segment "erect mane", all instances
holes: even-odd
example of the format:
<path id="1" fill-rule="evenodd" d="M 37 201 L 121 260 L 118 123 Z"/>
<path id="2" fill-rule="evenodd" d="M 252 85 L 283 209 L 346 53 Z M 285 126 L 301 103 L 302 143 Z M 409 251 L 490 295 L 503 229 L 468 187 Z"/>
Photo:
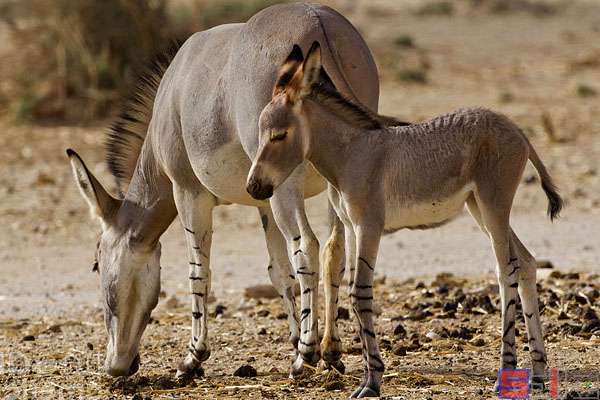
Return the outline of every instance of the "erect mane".
<path id="1" fill-rule="evenodd" d="M 138 157 L 147 134 L 147 130 L 151 119 L 154 101 L 162 76 L 175 56 L 181 46 L 181 42 L 174 42 L 168 50 L 157 55 L 140 73 L 133 93 L 129 96 L 115 122 L 111 125 L 105 145 L 106 155 L 106 160 L 109 170 L 115 179 L 119 195 L 122 198 L 127 190 L 129 183 L 137 164 Z"/>
<path id="2" fill-rule="evenodd" d="M 401 121 L 395 118 L 378 114 L 369 110 L 362 105 L 352 102 L 339 92 L 323 68 L 321 68 L 320 76 L 318 80 L 313 84 L 310 96 L 320 104 L 328 108 L 330 111 L 343 120 L 355 126 L 365 129 L 371 130 L 380 129 L 387 126 L 403 126 L 410 125 L 410 123 Z"/>

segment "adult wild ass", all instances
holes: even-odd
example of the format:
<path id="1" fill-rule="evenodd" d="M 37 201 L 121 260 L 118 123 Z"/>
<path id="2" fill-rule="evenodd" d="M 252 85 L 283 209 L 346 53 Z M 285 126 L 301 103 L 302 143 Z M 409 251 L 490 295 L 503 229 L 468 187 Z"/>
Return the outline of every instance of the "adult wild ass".
<path id="1" fill-rule="evenodd" d="M 192 329 L 188 355 L 178 368 L 178 375 L 196 373 L 209 355 L 206 299 L 210 290 L 211 273 L 209 267 L 213 208 L 218 205 L 234 203 L 258 207 L 264 228 L 269 256 L 268 274 L 284 302 L 290 328 L 290 339 L 297 352 L 291 373 L 300 373 L 303 362 L 315 364 L 321 357 L 317 331 L 318 278 L 319 274 L 318 243 L 304 212 L 304 199 L 325 190 L 326 182 L 307 162 L 298 162 L 286 182 L 275 192 L 269 192 L 270 201 L 253 199 L 244 189 L 246 177 L 258 147 L 258 120 L 261 111 L 271 98 L 273 81 L 293 42 L 307 49 L 316 39 L 323 43 L 323 64 L 344 95 L 372 110 L 377 109 L 379 91 L 377 70 L 369 50 L 358 32 L 344 17 L 328 7 L 306 2 L 273 6 L 258 13 L 246 23 L 225 25 L 195 34 L 187 40 L 172 59 L 165 58 L 146 75 L 134 99 L 113 129 L 108 147 L 108 162 L 124 197 L 118 200 L 109 195 L 75 152 L 68 151 L 77 183 L 93 214 L 101 220 L 103 231 L 97 249 L 106 327 L 109 335 L 105 368 L 113 376 L 134 374 L 139 366 L 139 343 L 151 312 L 157 303 L 160 284 L 160 237 L 178 214 L 187 236 L 189 251 L 189 285 L 192 302 Z M 296 275 L 300 281 L 302 314 L 298 317 L 293 290 Z M 339 362 L 337 354 L 329 358 Z"/>
<path id="2" fill-rule="evenodd" d="M 501 368 L 515 368 L 517 364 L 514 327 L 517 294 L 521 299 L 525 316 L 534 374 L 539 375 L 545 371 L 546 356 L 540 322 L 536 290 L 536 262 L 509 226 L 509 217 L 513 198 L 528 159 L 534 164 L 549 202 L 548 213 L 554 219 L 562 208 L 562 201 L 546 169 L 523 132 L 505 116 L 480 108 L 461 109 L 415 125 L 400 127 L 382 126 L 376 116 L 341 95 L 322 67 L 320 46 L 316 41 L 303 61 L 294 56 L 296 48 L 282 67 L 272 99 L 262 112 L 260 119 L 259 147 L 248 177 L 247 191 L 255 198 L 264 199 L 279 188 L 296 168 L 307 160 L 327 179 L 329 199 L 344 226 L 347 264 L 356 266 L 356 274 L 350 277 L 352 306 L 359 322 L 364 362 L 364 378 L 351 397 L 378 397 L 384 366 L 375 336 L 372 312 L 374 270 L 381 235 L 403 228 L 422 229 L 440 226 L 458 214 L 465 204 L 480 227 L 490 238 L 496 259 L 502 306 L 502 323 Z M 330 285 L 324 287 L 336 293 L 328 296 L 328 300 L 335 298 L 341 279 L 339 262 L 328 263 Z M 339 261 L 343 228 L 336 226 L 326 247 L 337 250 L 328 256 Z M 335 323 L 326 325 L 326 336 L 337 337 Z M 335 315 L 335 304 L 327 303 L 327 314 Z"/>

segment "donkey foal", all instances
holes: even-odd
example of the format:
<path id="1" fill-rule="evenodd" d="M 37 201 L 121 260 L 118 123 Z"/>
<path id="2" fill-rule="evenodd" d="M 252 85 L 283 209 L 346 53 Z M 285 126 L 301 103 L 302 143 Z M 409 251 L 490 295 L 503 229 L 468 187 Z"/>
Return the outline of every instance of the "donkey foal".
<path id="1" fill-rule="evenodd" d="M 518 294 L 521 298 L 529 340 L 534 375 L 543 373 L 547 364 L 538 309 L 535 276 L 536 262 L 511 229 L 509 219 L 512 202 L 526 163 L 530 160 L 540 176 L 542 187 L 549 200 L 548 213 L 552 219 L 561 211 L 562 201 L 545 167 L 523 132 L 505 116 L 480 108 L 461 109 L 415 125 L 396 127 L 384 126 L 382 118 L 341 96 L 321 66 L 320 46 L 316 41 L 305 59 L 296 61 L 290 74 L 290 63 L 285 64 L 287 80 L 284 86 L 274 91 L 272 101 L 263 109 L 260 120 L 259 148 L 249 175 L 247 191 L 255 197 L 264 197 L 281 185 L 295 168 L 306 159 L 329 181 L 329 200 L 344 225 L 348 267 L 355 267 L 351 292 L 352 306 L 359 322 L 365 370 L 363 380 L 351 397 L 379 396 L 384 366 L 376 339 L 372 311 L 374 269 L 381 235 L 404 228 L 422 229 L 440 226 L 458 214 L 464 205 L 491 241 L 496 259 L 502 306 L 501 368 L 515 368 L 517 364 L 515 349 L 515 307 Z M 326 326 L 326 335 L 337 338 L 336 327 Z M 334 232 L 327 247 L 334 247 L 340 235 Z"/>

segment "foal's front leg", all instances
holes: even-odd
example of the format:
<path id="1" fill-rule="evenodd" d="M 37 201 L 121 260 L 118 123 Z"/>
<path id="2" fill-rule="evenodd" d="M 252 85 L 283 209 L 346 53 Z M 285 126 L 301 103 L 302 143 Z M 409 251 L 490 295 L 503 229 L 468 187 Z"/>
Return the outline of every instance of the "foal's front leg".
<path id="1" fill-rule="evenodd" d="M 370 224 L 357 227 L 356 232 L 357 253 L 356 258 L 356 273 L 351 293 L 352 306 L 359 323 L 359 329 L 362 345 L 362 349 L 365 372 L 363 382 L 353 391 L 351 398 L 376 397 L 380 396 L 380 388 L 384 367 L 376 338 L 373 317 L 373 292 L 374 270 L 383 224 Z"/>
<path id="2" fill-rule="evenodd" d="M 311 228 L 304 210 L 304 177 L 306 166 L 301 166 L 278 188 L 271 199 L 271 207 L 278 226 L 286 239 L 288 252 L 296 274 L 299 279 L 301 292 L 300 337 L 298 344 L 299 355 L 292 365 L 292 375 L 302 374 L 302 368 L 304 361 L 315 366 L 321 357 L 318 336 L 318 310 L 319 246 L 318 241 Z"/>
<path id="3" fill-rule="evenodd" d="M 174 194 L 178 212 L 187 237 L 189 253 L 189 285 L 192 304 L 192 324 L 191 339 L 189 344 L 187 357 L 178 366 L 177 377 L 184 375 L 203 375 L 201 363 L 209 358 L 211 350 L 208 342 L 207 313 L 207 301 L 211 286 L 211 272 L 209 266 L 209 262 L 212 233 L 212 210 L 216 204 L 214 198 L 203 189 L 199 193 L 183 189 L 174 184 Z"/>

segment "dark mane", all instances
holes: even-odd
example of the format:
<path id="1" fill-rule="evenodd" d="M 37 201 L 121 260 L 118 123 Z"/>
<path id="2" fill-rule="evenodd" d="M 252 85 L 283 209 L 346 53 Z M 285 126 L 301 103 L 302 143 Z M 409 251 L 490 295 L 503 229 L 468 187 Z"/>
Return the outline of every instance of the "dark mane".
<path id="1" fill-rule="evenodd" d="M 337 89 L 323 68 L 321 68 L 320 77 L 313 86 L 310 96 L 315 100 L 326 107 L 337 116 L 351 124 L 359 127 L 363 129 L 373 130 L 380 129 L 387 126 L 403 126 L 410 125 L 410 123 L 401 121 L 396 118 L 380 115 L 369 110 L 362 106 L 351 101 L 342 95 Z"/>
<path id="2" fill-rule="evenodd" d="M 118 189 L 119 197 L 123 197 L 136 166 L 152 115 L 154 101 L 159 84 L 164 73 L 182 44 L 178 42 L 174 42 L 167 51 L 156 55 L 154 59 L 139 73 L 134 91 L 127 99 L 115 122 L 111 125 L 105 145 L 106 155 L 106 160 L 109 170 L 114 177 Z"/>

